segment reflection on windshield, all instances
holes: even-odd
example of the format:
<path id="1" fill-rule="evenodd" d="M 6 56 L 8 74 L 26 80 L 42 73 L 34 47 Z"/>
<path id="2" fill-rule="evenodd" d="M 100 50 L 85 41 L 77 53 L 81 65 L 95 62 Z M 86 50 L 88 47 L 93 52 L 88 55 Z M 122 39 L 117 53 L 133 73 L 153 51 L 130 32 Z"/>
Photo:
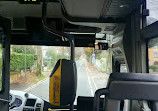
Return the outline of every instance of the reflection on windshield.
<path id="1" fill-rule="evenodd" d="M 58 47 L 36 46 L 22 46 L 12 45 L 11 48 L 11 62 L 10 66 L 11 72 L 11 76 L 10 85 L 12 90 L 19 90 L 29 92 L 46 100 L 49 101 L 49 77 L 58 59 L 70 59 L 70 48 L 68 47 Z M 109 75 L 108 73 L 110 69 L 109 68 L 111 67 L 109 61 L 109 55 L 108 51 L 94 50 L 96 49 L 90 48 L 75 48 L 75 59 L 77 67 L 78 81 L 77 92 L 77 96 L 94 96 L 94 94 L 97 89 L 106 87 Z"/>

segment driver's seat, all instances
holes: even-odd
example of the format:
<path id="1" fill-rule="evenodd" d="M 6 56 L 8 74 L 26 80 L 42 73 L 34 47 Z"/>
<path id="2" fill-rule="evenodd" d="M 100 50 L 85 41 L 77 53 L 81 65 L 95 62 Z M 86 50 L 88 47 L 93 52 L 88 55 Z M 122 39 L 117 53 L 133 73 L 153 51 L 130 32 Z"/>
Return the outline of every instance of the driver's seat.
<path id="1" fill-rule="evenodd" d="M 58 60 L 50 76 L 50 81 L 49 96 L 49 100 L 50 104 L 54 105 L 55 106 L 65 106 L 70 105 L 70 109 L 73 110 L 73 105 L 75 98 L 76 94 L 77 82 L 77 74 L 76 65 L 74 61 L 63 59 L 59 59 L 61 60 Z"/>

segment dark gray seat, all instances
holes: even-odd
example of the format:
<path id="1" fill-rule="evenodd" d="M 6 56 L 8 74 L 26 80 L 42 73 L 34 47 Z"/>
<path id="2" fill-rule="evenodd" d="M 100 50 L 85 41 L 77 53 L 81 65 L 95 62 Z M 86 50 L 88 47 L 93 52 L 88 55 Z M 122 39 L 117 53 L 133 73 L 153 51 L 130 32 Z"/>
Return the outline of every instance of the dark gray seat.
<path id="1" fill-rule="evenodd" d="M 99 107 L 100 97 L 101 95 L 105 95 L 106 96 L 105 103 L 106 104 L 105 107 L 106 111 L 119 111 L 120 107 L 119 109 L 120 100 L 126 100 L 124 99 L 135 100 L 143 100 L 158 101 L 158 75 L 154 74 L 130 73 L 113 73 L 110 75 L 109 82 L 107 88 L 97 90 L 95 94 L 94 103 L 94 111 L 99 111 Z"/>

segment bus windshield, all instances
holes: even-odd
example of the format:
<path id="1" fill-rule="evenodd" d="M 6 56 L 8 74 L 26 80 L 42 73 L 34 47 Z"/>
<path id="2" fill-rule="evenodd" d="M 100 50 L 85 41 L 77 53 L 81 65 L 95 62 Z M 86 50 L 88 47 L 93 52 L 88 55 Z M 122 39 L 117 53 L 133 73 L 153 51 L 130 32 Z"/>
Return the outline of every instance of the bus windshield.
<path id="1" fill-rule="evenodd" d="M 16 45 L 12 45 L 11 48 L 11 54 L 10 65 L 11 75 L 10 86 L 11 90 L 16 90 L 25 91 L 33 94 L 42 98 L 47 101 L 49 101 L 49 79 L 51 72 L 53 69 L 58 59 L 70 59 L 70 48 L 68 47 L 46 46 Z M 75 48 L 75 59 L 77 67 L 78 83 L 77 90 L 77 94 L 76 99 L 78 96 L 82 96 L 93 97 L 95 92 L 97 89 L 106 87 L 107 82 L 109 77 L 109 74 L 111 70 L 110 59 L 109 51 L 97 50 L 93 48 L 85 47 L 87 48 L 78 47 L 80 48 Z M 75 103 L 76 105 L 76 100 Z"/>

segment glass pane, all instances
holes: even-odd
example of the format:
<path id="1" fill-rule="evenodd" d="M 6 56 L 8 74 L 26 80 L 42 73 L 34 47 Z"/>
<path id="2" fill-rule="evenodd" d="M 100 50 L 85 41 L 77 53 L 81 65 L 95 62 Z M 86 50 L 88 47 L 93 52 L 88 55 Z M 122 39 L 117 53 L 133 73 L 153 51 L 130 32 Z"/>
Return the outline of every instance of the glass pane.
<path id="1" fill-rule="evenodd" d="M 44 100 L 49 101 L 49 77 L 58 59 L 69 59 L 70 57 L 70 48 L 66 47 L 50 47 L 44 46 L 24 45 L 12 45 L 11 48 L 10 68 L 10 89 L 12 90 L 16 90 L 28 92 L 33 94 L 44 99 Z"/>
<path id="2" fill-rule="evenodd" d="M 78 83 L 77 96 L 81 96 L 94 97 L 94 94 L 97 89 L 104 88 L 106 87 L 108 80 L 111 69 L 111 64 L 109 51 L 101 50 L 96 50 L 93 48 L 76 48 L 76 60 L 78 76 Z"/>
<path id="3" fill-rule="evenodd" d="M 1 42 L 2 40 L 0 38 L 0 92 L 2 89 L 2 46 Z M 2 28 L 0 26 L 0 37 L 4 34 Z"/>
<path id="4" fill-rule="evenodd" d="M 120 67 L 120 72 L 128 72 L 127 69 L 127 68 L 126 64 L 121 64 Z"/>
<path id="5" fill-rule="evenodd" d="M 150 14 L 147 18 L 147 25 L 149 25 L 157 21 L 158 19 L 158 13 L 157 15 L 158 11 L 158 0 L 147 0 L 147 9 L 149 9 L 150 13 Z"/>
<path id="6" fill-rule="evenodd" d="M 148 50 L 149 65 L 149 73 L 154 73 L 158 74 L 158 38 L 154 38 L 156 39 L 152 39 L 149 41 Z"/>
<path id="7" fill-rule="evenodd" d="M 51 72 L 53 69 L 58 59 L 70 59 L 70 48 L 68 47 L 45 46 L 26 46 L 12 45 L 11 48 L 11 67 L 10 65 L 11 72 L 11 76 L 10 85 L 12 90 L 19 90 L 28 92 L 40 97 L 46 100 L 47 101 L 49 101 L 49 79 Z M 83 48 L 79 47 L 81 48 L 75 48 L 75 59 L 77 67 L 78 81 L 77 92 L 77 96 L 83 96 L 94 97 L 94 94 L 97 89 L 101 88 L 105 88 L 108 80 L 111 69 L 111 64 L 109 51 L 106 51 L 96 50 L 92 48 Z M 74 104 L 77 104 L 76 100 Z"/>

